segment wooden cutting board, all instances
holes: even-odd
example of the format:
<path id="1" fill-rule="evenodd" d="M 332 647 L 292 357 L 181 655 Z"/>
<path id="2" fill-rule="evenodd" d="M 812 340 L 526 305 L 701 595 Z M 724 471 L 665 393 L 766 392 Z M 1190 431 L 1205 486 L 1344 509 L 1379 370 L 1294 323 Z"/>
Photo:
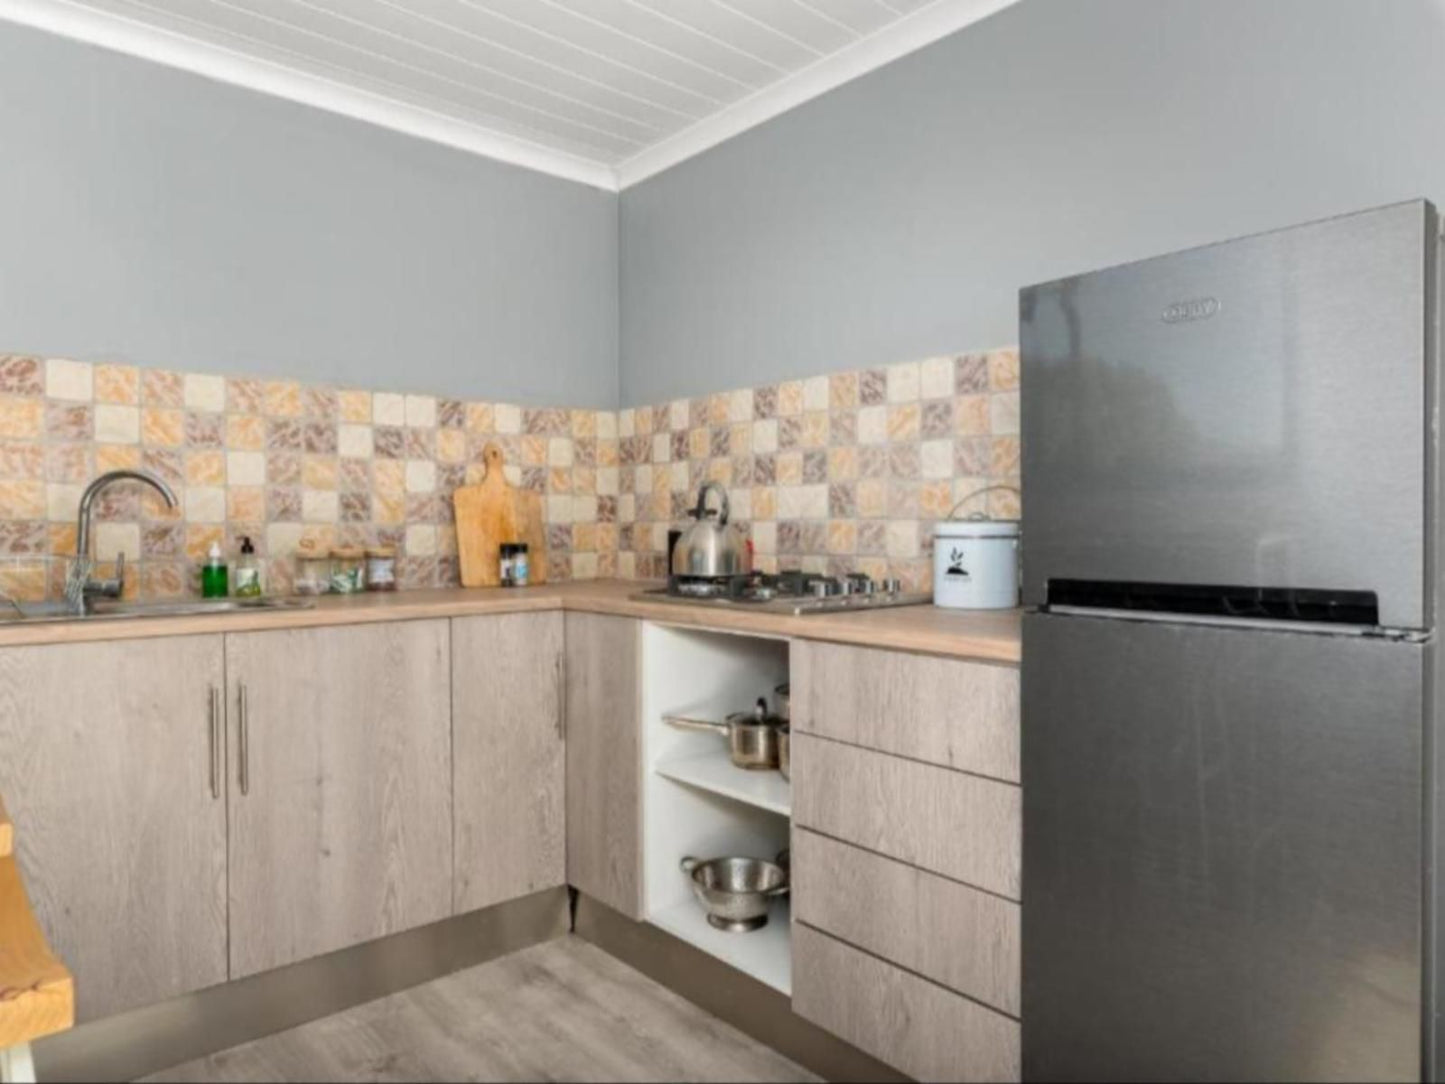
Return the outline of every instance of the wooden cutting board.
<path id="1" fill-rule="evenodd" d="M 496 443 L 488 443 L 483 452 L 486 473 L 481 484 L 460 487 L 454 491 L 454 498 L 461 579 L 464 587 L 486 587 L 500 585 L 499 549 L 503 543 L 526 542 L 529 553 L 529 583 L 545 583 L 547 562 L 540 494 L 512 487 L 505 478 L 503 453 Z"/>

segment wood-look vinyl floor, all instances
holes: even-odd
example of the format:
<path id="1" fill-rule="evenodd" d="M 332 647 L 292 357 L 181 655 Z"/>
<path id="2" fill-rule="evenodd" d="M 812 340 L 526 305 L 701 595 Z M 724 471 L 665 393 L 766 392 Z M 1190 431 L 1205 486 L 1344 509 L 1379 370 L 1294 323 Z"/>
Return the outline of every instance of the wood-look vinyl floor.
<path id="1" fill-rule="evenodd" d="M 579 938 L 569 936 L 536 946 L 386 998 L 153 1075 L 148 1081 L 815 1081 L 818 1077 Z"/>

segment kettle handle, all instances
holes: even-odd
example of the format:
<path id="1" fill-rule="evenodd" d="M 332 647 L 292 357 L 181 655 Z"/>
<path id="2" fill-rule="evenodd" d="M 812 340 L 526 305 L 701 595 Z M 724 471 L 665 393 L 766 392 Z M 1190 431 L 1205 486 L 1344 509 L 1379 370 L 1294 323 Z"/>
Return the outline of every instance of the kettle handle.
<path id="1" fill-rule="evenodd" d="M 709 491 L 714 491 L 718 493 L 721 503 L 718 522 L 720 527 L 728 523 L 730 512 L 730 504 L 726 489 L 717 481 L 708 481 L 699 488 L 697 505 L 693 512 L 693 516 L 700 522 L 705 518 L 707 512 L 706 505 L 706 498 Z"/>

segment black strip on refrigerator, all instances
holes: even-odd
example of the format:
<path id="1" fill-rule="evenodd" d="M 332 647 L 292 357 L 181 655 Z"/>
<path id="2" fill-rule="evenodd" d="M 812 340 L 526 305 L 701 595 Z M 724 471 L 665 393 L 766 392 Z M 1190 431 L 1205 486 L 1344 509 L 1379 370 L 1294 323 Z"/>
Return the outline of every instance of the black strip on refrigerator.
<path id="1" fill-rule="evenodd" d="M 1373 591 L 1153 583 L 1061 579 L 1048 581 L 1047 605 L 1089 609 L 1101 609 L 1236 618 L 1378 626 L 1378 598 Z"/>

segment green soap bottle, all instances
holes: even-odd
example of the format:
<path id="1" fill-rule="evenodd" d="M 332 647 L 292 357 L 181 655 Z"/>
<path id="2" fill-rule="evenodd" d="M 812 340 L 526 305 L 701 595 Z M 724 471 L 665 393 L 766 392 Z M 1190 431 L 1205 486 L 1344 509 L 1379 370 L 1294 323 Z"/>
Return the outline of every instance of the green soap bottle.
<path id="1" fill-rule="evenodd" d="M 228 569 L 224 562 L 219 543 L 213 542 L 209 550 L 206 564 L 201 569 L 202 594 L 203 598 L 225 598 L 228 593 Z"/>

